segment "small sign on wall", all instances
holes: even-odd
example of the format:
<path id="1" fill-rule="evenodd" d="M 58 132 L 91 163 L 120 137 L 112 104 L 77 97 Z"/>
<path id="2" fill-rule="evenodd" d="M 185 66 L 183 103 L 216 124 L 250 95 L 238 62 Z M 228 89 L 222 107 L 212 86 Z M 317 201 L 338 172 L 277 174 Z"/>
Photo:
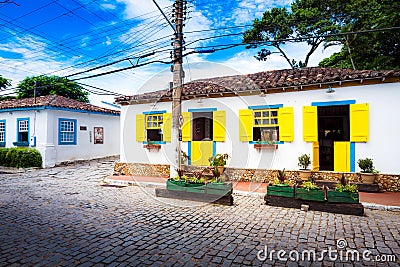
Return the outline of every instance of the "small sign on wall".
<path id="1" fill-rule="evenodd" d="M 103 127 L 94 127 L 94 144 L 103 144 L 104 140 L 104 131 Z"/>

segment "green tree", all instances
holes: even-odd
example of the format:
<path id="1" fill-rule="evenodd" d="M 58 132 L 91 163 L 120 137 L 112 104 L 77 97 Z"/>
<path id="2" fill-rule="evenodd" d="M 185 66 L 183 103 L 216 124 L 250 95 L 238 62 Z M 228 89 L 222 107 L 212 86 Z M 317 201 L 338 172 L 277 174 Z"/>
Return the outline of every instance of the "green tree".
<path id="1" fill-rule="evenodd" d="M 261 20 L 255 19 L 253 24 L 253 28 L 245 32 L 243 38 L 243 42 L 249 44 L 248 48 L 256 48 L 265 45 L 275 47 L 278 51 L 285 59 L 291 68 L 304 67 L 308 65 L 310 57 L 324 40 L 323 34 L 332 34 L 338 32 L 339 27 L 330 16 L 331 12 L 327 5 L 330 1 L 308 0 L 297 0 L 291 4 L 291 9 L 289 12 L 285 7 L 279 8 L 275 8 L 265 11 Z M 289 42 L 305 42 L 309 45 L 309 49 L 305 55 L 304 61 L 289 58 L 283 46 Z M 255 57 L 259 60 L 267 60 L 269 55 L 273 52 L 263 47 Z"/>
<path id="2" fill-rule="evenodd" d="M 36 88 L 36 96 L 53 95 L 58 95 L 63 96 L 83 102 L 88 103 L 89 101 L 88 97 L 89 93 L 83 90 L 83 87 L 74 82 L 70 81 L 64 77 L 52 76 L 41 75 L 37 76 L 27 77 L 18 84 L 16 90 L 17 98 L 26 98 L 34 96 L 35 86 Z"/>
<path id="3" fill-rule="evenodd" d="M 2 75 L 0 75 L 0 89 L 5 89 L 10 86 L 11 86 L 11 80 L 6 78 L 2 77 Z"/>
<path id="4" fill-rule="evenodd" d="M 400 27 L 400 3 L 396 0 L 354 0 L 350 1 L 344 0 L 296 0 L 291 5 L 290 11 L 285 8 L 274 8 L 264 13 L 262 20 L 255 19 L 252 29 L 246 31 L 243 37 L 243 42 L 249 44 L 248 48 L 255 48 L 264 45 L 275 47 L 277 52 L 281 54 L 292 68 L 307 66 L 310 57 L 322 43 L 325 48 L 338 44 L 342 47 L 341 51 L 320 62 L 319 66 L 361 69 L 395 69 L 400 67 L 400 51 L 399 46 L 400 30 L 395 27 Z M 285 45 L 289 42 L 306 42 L 309 46 L 309 50 L 305 51 L 305 57 L 304 61 L 289 58 L 285 51 Z M 255 57 L 259 60 L 266 60 L 272 52 L 266 48 L 262 48 Z M 394 28 L 390 30 L 380 31 L 384 28 Z"/>
<path id="5" fill-rule="evenodd" d="M 400 36 L 400 30 L 395 28 L 400 26 L 400 2 L 392 0 L 356 0 L 347 2 L 341 2 L 331 9 L 336 16 L 342 15 L 342 26 L 340 32 L 347 35 L 330 37 L 327 41 L 326 46 L 338 44 L 342 45 L 342 50 L 319 62 L 319 66 L 324 67 L 337 67 L 341 68 L 348 67 L 356 69 L 396 69 L 400 68 L 400 48 L 399 44 Z M 372 31 L 363 33 L 351 34 L 345 34 L 351 32 L 361 32 L 364 31 Z M 377 29 L 384 29 L 386 28 L 393 28 L 391 29 L 382 31 Z"/>

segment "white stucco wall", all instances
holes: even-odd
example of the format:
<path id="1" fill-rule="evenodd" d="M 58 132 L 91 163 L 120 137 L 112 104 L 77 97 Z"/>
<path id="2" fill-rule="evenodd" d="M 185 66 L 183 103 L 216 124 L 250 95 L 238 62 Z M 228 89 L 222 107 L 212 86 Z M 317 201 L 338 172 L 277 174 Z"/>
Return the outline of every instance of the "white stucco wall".
<path id="1" fill-rule="evenodd" d="M 6 119 L 6 147 L 13 147 L 13 142 L 17 141 L 17 118 L 30 118 L 30 131 L 29 133 L 31 137 L 36 136 L 36 147 L 42 155 L 44 167 L 51 167 L 60 162 L 97 158 L 119 154 L 120 137 L 119 130 L 119 116 L 115 116 L 50 109 L 43 109 L 39 110 L 16 111 L 4 112 L 0 112 L 0 120 Z M 58 118 L 74 119 L 77 119 L 77 145 L 58 145 Z M 93 139 L 93 127 L 104 127 L 104 144 L 94 144 Z M 79 126 L 87 126 L 87 131 L 81 131 Z M 34 145 L 32 140 L 30 146 Z"/>
<path id="2" fill-rule="evenodd" d="M 182 111 L 187 111 L 188 109 L 215 108 L 219 110 L 226 110 L 226 123 L 227 131 L 226 142 L 217 142 L 216 153 L 228 153 L 232 156 L 228 166 L 240 168 L 285 169 L 298 169 L 298 156 L 304 153 L 312 154 L 312 144 L 303 141 L 302 116 L 302 106 L 309 106 L 314 102 L 324 102 L 354 100 L 358 103 L 370 103 L 370 134 L 369 143 L 355 143 L 355 160 L 367 157 L 373 158 L 375 167 L 383 173 L 400 173 L 400 166 L 396 160 L 398 151 L 400 151 L 400 142 L 398 137 L 400 130 L 400 120 L 398 116 L 400 112 L 400 105 L 397 103 L 400 95 L 400 83 L 389 83 L 387 84 L 365 85 L 336 88 L 334 93 L 327 94 L 326 89 L 272 94 L 267 94 L 264 98 L 257 95 L 240 97 L 211 98 L 203 99 L 201 104 L 196 100 L 182 101 Z M 245 109 L 249 106 L 264 105 L 282 104 L 294 108 L 295 137 L 293 142 L 287 142 L 280 144 L 278 149 L 262 149 L 260 153 L 251 144 L 239 141 L 239 129 L 238 114 L 240 109 Z M 148 152 L 141 143 L 135 142 L 136 114 L 153 110 L 165 110 L 171 113 L 171 102 L 166 103 L 157 103 L 154 107 L 149 104 L 132 105 L 123 107 L 121 117 L 121 161 L 128 162 L 170 164 L 168 155 L 172 148 L 169 143 L 162 145 L 162 149 L 158 152 Z M 182 142 L 182 150 L 188 152 L 188 146 L 186 142 Z M 356 163 L 356 172 L 360 170 Z"/>

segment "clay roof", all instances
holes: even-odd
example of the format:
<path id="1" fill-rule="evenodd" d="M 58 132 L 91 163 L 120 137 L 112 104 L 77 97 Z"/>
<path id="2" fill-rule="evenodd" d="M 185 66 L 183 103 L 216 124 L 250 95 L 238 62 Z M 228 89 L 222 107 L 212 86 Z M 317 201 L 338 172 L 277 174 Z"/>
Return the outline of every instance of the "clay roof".
<path id="1" fill-rule="evenodd" d="M 113 114 L 120 114 L 120 112 L 118 111 L 100 107 L 82 102 L 62 96 L 54 95 L 49 95 L 45 96 L 36 97 L 36 104 L 33 98 L 26 98 L 7 100 L 0 101 L 0 110 L 4 109 L 27 108 L 48 106 L 51 107 L 64 108 L 78 110 L 82 110 L 86 111 Z"/>
<path id="2" fill-rule="evenodd" d="M 323 85 L 328 86 L 342 86 L 342 83 L 358 81 L 361 82 L 374 79 L 381 79 L 382 83 L 385 78 L 392 77 L 400 79 L 400 70 L 382 70 L 378 71 L 372 70 L 358 70 L 331 68 L 325 68 L 311 67 L 309 68 L 275 70 L 243 75 L 238 75 L 196 80 L 185 84 L 182 93 L 183 99 L 187 99 L 202 96 L 218 95 L 223 96 L 224 94 L 257 93 L 263 92 L 266 93 L 274 93 L 286 91 L 303 90 L 308 90 L 307 88 Z M 115 101 L 123 104 L 146 101 L 147 100 L 170 100 L 172 97 L 172 89 L 166 89 L 132 96 L 118 97 Z"/>

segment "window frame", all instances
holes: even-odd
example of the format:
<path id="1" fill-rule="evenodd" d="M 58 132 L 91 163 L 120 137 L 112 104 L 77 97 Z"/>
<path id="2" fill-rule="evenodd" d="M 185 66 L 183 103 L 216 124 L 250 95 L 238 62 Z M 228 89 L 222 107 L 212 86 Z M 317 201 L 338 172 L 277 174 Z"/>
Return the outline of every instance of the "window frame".
<path id="1" fill-rule="evenodd" d="M 16 137 L 17 142 L 25 142 L 29 143 L 30 141 L 30 118 L 28 117 L 26 118 L 17 118 L 16 133 L 17 136 Z M 20 132 L 20 122 L 22 122 L 23 121 L 27 121 L 27 130 L 25 131 Z M 21 136 L 20 133 L 24 133 L 27 132 L 28 138 L 28 140 L 26 141 L 22 141 L 20 137 Z"/>
<path id="2" fill-rule="evenodd" d="M 253 122 L 252 129 L 253 132 L 252 137 L 253 140 L 249 141 L 250 144 L 284 144 L 282 143 L 284 142 L 279 140 L 279 118 L 278 120 L 279 114 L 279 109 L 283 107 L 283 104 L 276 104 L 278 105 L 274 105 L 252 106 L 247 107 L 253 111 L 252 122 Z M 257 128 L 261 130 L 261 128 L 266 128 L 277 129 L 277 140 L 275 141 L 263 141 L 255 140 L 254 133 L 254 128 Z M 275 119 L 277 123 L 271 124 L 256 124 L 256 119 L 260 117 L 260 120 L 266 119 L 270 120 L 271 119 Z M 269 116 L 263 117 L 265 116 L 256 117 L 256 112 L 261 112 L 261 115 L 263 115 L 263 112 L 269 112 Z M 271 116 L 271 111 L 276 111 L 276 116 Z"/>
<path id="3" fill-rule="evenodd" d="M 4 119 L 5 120 L 0 120 L 0 125 L 3 124 L 4 124 L 3 131 L 0 131 L 0 137 L 1 139 L 1 135 L 3 139 L 2 141 L 0 138 L 0 147 L 4 147 L 6 142 L 6 120 Z M 1 130 L 1 126 L 0 128 Z"/>
<path id="4" fill-rule="evenodd" d="M 144 126 L 145 136 L 146 140 L 142 143 L 145 144 L 166 144 L 164 140 L 164 134 L 159 134 L 160 136 L 160 140 L 149 140 L 148 136 L 149 136 L 148 130 L 156 130 L 161 131 L 163 130 L 164 118 L 164 114 L 168 112 L 166 110 L 163 110 L 159 111 L 153 111 L 145 112 L 141 113 L 145 116 L 144 119 Z M 155 120 L 151 120 L 151 122 L 155 122 L 158 124 L 155 126 L 148 126 L 149 119 L 148 121 L 149 116 L 150 117 L 157 117 L 157 119 Z M 159 120 L 160 115 L 161 116 L 161 120 Z"/>
<path id="5" fill-rule="evenodd" d="M 77 121 L 76 119 L 60 118 L 58 120 L 58 145 L 77 145 Z M 73 131 L 62 131 L 61 127 L 62 123 L 63 122 L 68 122 L 73 123 Z M 73 141 L 63 141 L 62 138 L 62 133 L 73 133 Z"/>

